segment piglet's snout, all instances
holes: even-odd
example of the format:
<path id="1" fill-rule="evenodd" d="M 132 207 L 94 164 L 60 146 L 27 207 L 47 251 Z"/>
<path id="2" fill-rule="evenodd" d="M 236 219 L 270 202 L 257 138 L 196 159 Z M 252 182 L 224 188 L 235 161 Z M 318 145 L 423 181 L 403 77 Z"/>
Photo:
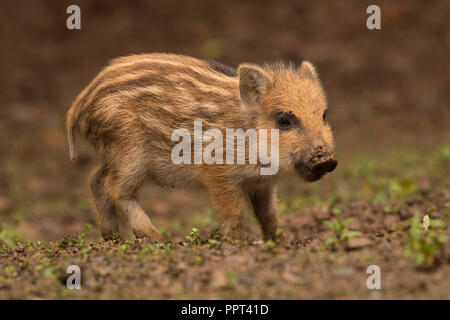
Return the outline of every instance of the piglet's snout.
<path id="1" fill-rule="evenodd" d="M 323 146 L 318 146 L 314 151 L 310 160 L 310 167 L 313 174 L 318 174 L 322 175 L 326 173 L 331 172 L 337 167 L 337 161 L 334 157 L 333 152 L 328 150 Z"/>
<path id="2" fill-rule="evenodd" d="M 334 159 L 331 159 L 318 163 L 312 167 L 312 172 L 315 174 L 324 174 L 330 172 L 332 172 L 337 166 L 337 161 Z"/>

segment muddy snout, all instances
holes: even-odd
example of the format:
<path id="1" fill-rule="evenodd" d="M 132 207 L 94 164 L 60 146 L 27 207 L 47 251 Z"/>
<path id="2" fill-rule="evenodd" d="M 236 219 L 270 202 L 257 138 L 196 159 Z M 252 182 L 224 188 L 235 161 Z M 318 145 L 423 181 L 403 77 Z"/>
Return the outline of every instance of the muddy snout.
<path id="1" fill-rule="evenodd" d="M 337 160 L 333 159 L 329 159 L 322 162 L 315 164 L 311 169 L 313 174 L 318 175 L 323 175 L 329 172 L 332 172 L 337 166 Z"/>
<path id="2" fill-rule="evenodd" d="M 334 156 L 333 152 L 327 150 L 323 147 L 318 147 L 314 152 L 309 162 L 310 164 L 310 169 L 313 175 L 319 175 L 321 176 L 325 174 L 333 171 L 337 166 L 337 161 Z"/>

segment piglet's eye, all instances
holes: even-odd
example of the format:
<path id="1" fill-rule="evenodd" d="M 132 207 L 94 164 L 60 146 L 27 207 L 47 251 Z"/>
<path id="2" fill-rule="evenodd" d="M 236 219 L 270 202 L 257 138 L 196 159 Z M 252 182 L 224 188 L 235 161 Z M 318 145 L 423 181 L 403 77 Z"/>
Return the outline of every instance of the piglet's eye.
<path id="1" fill-rule="evenodd" d="M 282 114 L 277 117 L 277 122 L 280 128 L 288 128 L 292 125 L 291 120 L 289 116 Z"/>

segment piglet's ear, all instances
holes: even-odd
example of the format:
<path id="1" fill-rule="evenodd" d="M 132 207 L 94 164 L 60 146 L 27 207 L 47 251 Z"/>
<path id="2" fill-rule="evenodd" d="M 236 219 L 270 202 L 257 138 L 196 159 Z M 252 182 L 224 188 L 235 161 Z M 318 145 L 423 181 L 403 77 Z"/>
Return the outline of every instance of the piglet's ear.
<path id="1" fill-rule="evenodd" d="M 271 86 L 271 80 L 269 74 L 260 67 L 256 65 L 248 64 L 242 64 L 238 66 L 239 83 L 240 97 L 243 103 L 248 106 L 252 107 L 261 106 L 263 98 L 264 98 Z"/>
<path id="2" fill-rule="evenodd" d="M 303 61 L 300 67 L 299 68 L 299 72 L 302 76 L 307 77 L 313 79 L 318 79 L 318 75 L 314 66 L 308 61 Z"/>

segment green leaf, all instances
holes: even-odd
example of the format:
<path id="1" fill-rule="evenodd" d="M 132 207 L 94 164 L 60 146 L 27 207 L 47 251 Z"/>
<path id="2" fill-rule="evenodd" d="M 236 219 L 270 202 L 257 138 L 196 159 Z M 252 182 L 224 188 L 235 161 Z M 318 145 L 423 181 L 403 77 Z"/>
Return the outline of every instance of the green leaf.
<path id="1" fill-rule="evenodd" d="M 342 240 L 352 238 L 356 236 L 359 236 L 360 234 L 360 232 L 356 231 L 346 231 L 342 233 L 341 238 Z"/>
<path id="2" fill-rule="evenodd" d="M 345 220 L 342 222 L 342 224 L 344 227 L 344 228 L 348 226 L 352 221 L 354 219 L 350 218 Z"/>
<path id="3" fill-rule="evenodd" d="M 330 221 L 326 220 L 328 221 L 323 221 L 323 225 L 324 224 L 331 229 L 333 229 L 334 224 Z"/>

